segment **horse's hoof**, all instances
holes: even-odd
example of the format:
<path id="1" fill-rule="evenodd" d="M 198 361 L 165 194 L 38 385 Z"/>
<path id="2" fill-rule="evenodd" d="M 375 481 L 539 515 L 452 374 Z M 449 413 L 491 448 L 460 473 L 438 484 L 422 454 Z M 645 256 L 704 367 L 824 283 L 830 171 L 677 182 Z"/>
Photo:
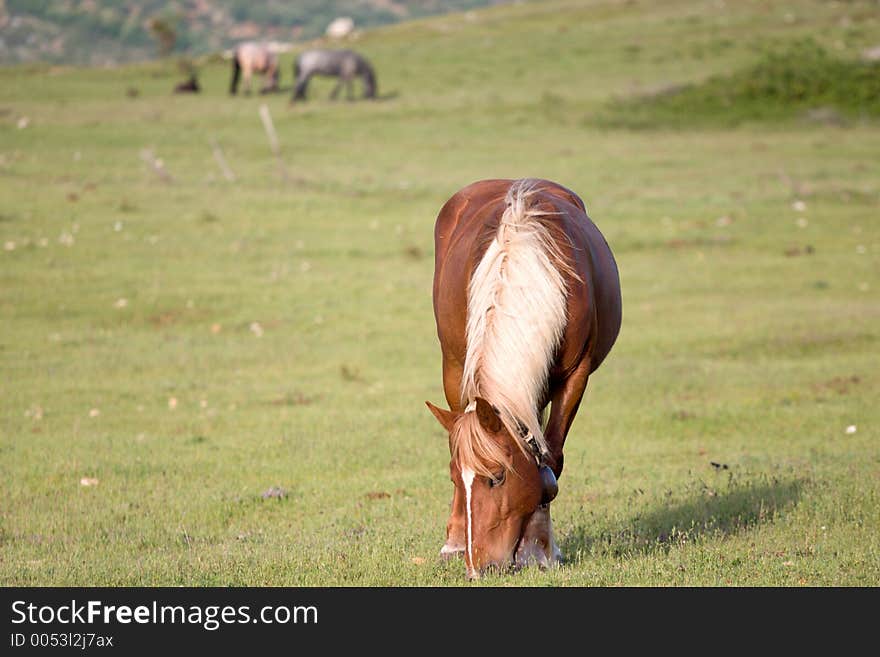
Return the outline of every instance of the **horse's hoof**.
<path id="1" fill-rule="evenodd" d="M 562 561 L 562 554 L 557 545 L 553 542 L 548 546 L 539 542 L 532 542 L 528 544 L 521 544 L 516 553 L 515 558 L 515 565 L 518 570 L 532 565 L 536 565 L 543 570 L 549 569 L 560 565 Z"/>
<path id="2" fill-rule="evenodd" d="M 455 544 L 450 545 L 449 543 L 443 545 L 439 553 L 439 556 L 446 561 L 456 558 L 463 555 L 465 550 L 464 546 L 460 546 Z"/>
<path id="3" fill-rule="evenodd" d="M 562 554 L 554 538 L 549 508 L 539 508 L 529 520 L 523 531 L 523 535 L 515 555 L 515 564 L 518 569 L 534 564 L 543 569 L 551 568 L 558 565 L 562 560 Z"/>

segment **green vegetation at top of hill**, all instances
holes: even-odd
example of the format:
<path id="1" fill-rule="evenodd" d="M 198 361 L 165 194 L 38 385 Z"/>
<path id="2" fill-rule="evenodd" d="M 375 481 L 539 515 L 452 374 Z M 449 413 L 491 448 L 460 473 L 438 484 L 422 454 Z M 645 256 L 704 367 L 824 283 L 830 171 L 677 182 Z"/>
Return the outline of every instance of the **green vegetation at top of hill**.
<path id="1" fill-rule="evenodd" d="M 611 100 L 598 116 L 598 122 L 604 125 L 635 128 L 709 126 L 732 126 L 746 121 L 790 119 L 802 115 L 825 121 L 840 121 L 847 117 L 880 116 L 880 62 L 835 57 L 812 39 L 803 39 L 764 51 L 754 64 L 732 73 L 715 75 L 699 83 L 673 86 L 655 93 Z"/>
<path id="2" fill-rule="evenodd" d="M 283 41 L 303 41 L 323 36 L 329 24 L 338 17 L 350 17 L 358 30 L 415 18 L 500 4 L 502 0 L 313 0 L 252 2 L 248 0 L 180 0 L 170 3 L 165 0 L 120 1 L 116 0 L 0 0 L 0 63 L 40 61 L 97 65 L 139 61 L 172 53 L 203 54 L 223 49 L 242 39 L 263 39 Z"/>

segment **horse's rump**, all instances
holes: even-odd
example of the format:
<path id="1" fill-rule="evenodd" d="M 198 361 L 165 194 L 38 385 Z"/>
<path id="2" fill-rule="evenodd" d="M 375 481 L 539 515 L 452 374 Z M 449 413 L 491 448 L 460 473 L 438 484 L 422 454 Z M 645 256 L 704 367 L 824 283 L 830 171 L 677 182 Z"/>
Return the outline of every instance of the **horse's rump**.
<path id="1" fill-rule="evenodd" d="M 257 73 L 265 76 L 265 82 L 261 93 L 264 93 L 277 90 L 279 74 L 277 53 L 266 43 L 252 42 L 243 42 L 234 48 L 232 60 L 232 75 L 230 83 L 230 94 L 236 95 L 240 78 L 243 74 L 247 93 L 250 93 L 251 78 L 252 74 Z"/>
<path id="2" fill-rule="evenodd" d="M 254 42 L 246 42 L 238 45 L 235 50 L 234 54 L 234 58 L 239 66 L 256 73 L 264 73 L 277 66 L 278 60 L 277 54 L 266 44 Z"/>

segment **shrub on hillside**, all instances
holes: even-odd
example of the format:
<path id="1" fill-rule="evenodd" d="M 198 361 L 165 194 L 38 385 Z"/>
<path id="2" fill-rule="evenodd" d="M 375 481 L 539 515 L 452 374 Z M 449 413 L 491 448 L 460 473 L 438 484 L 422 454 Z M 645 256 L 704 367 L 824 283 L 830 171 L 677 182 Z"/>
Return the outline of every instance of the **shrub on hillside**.
<path id="1" fill-rule="evenodd" d="M 697 125 L 731 125 L 752 120 L 777 120 L 795 117 L 820 108 L 825 111 L 821 116 L 837 113 L 842 116 L 861 117 L 880 115 L 880 62 L 836 58 L 813 40 L 807 39 L 764 53 L 753 66 L 730 74 L 713 76 L 701 83 L 679 86 L 660 93 L 613 100 L 598 117 L 600 123 L 613 126 L 640 127 L 664 126 L 685 127 Z"/>

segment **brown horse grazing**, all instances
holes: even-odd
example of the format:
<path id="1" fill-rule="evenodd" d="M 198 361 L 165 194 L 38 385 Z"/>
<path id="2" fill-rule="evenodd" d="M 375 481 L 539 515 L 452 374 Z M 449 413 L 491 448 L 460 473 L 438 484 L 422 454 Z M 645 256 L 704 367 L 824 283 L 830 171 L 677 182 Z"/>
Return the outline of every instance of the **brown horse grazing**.
<path id="1" fill-rule="evenodd" d="M 463 553 L 468 577 L 475 578 L 490 567 L 524 566 L 533 561 L 544 568 L 558 562 L 562 556 L 554 540 L 549 510 L 563 466 L 563 446 L 590 376 L 607 356 L 619 332 L 622 308 L 617 265 L 604 237 L 588 217 L 582 200 L 573 192 L 549 180 L 485 180 L 465 187 L 447 201 L 436 219 L 433 303 L 442 355 L 443 385 L 450 411 L 426 404 L 449 434 L 450 472 L 455 488 L 442 557 Z M 549 403 L 546 424 L 541 420 Z"/>
<path id="2" fill-rule="evenodd" d="M 253 73 L 263 74 L 265 81 L 260 93 L 267 93 L 279 90 L 279 71 L 277 54 L 270 49 L 268 45 L 255 42 L 245 42 L 237 46 L 233 53 L 233 71 L 230 86 L 230 95 L 236 95 L 240 77 L 243 73 L 245 93 L 251 94 L 251 78 Z"/>

